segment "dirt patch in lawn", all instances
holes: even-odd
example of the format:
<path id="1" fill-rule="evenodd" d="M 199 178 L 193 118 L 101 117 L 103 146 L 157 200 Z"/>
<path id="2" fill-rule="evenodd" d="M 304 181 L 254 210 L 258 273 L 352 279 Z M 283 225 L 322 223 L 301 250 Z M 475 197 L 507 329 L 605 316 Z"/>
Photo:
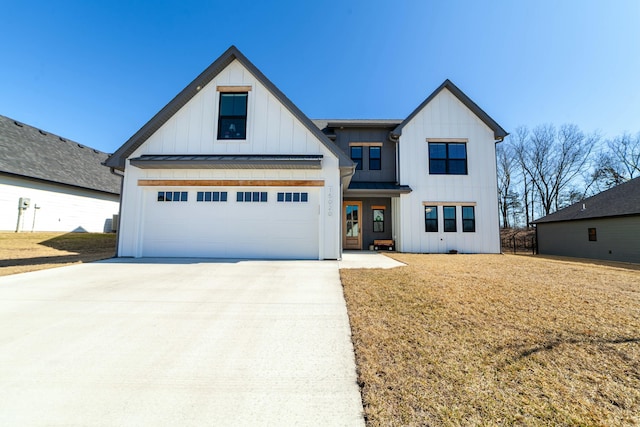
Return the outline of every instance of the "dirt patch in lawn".
<path id="1" fill-rule="evenodd" d="M 116 239 L 115 234 L 91 233 L 22 233 L 0 232 L 0 276 L 51 268 L 66 265 L 94 261 L 114 257 Z"/>
<path id="2" fill-rule="evenodd" d="M 394 258 L 409 265 L 389 270 L 342 270 L 341 275 L 348 307 L 367 422 L 368 426 L 411 425 L 640 425 L 640 273 L 632 268 L 509 255 L 429 255 L 395 254 Z"/>

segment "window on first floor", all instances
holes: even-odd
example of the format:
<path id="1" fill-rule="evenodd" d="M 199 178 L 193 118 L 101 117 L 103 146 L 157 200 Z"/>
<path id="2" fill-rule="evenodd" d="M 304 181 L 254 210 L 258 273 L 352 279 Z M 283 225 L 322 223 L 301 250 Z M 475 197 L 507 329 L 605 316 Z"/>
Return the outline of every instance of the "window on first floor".
<path id="1" fill-rule="evenodd" d="M 428 142 L 429 162 L 429 174 L 467 175 L 467 160 L 466 143 L 460 142 Z"/>
<path id="2" fill-rule="evenodd" d="M 363 148 L 362 146 L 352 146 L 350 149 L 351 158 L 354 163 L 356 163 L 356 170 L 362 170 Z"/>
<path id="3" fill-rule="evenodd" d="M 277 202 L 300 202 L 304 203 L 308 202 L 308 192 L 279 192 L 277 195 Z"/>
<path id="4" fill-rule="evenodd" d="M 236 201 L 239 202 L 267 202 L 268 196 L 268 192 L 248 191 L 238 191 Z"/>
<path id="5" fill-rule="evenodd" d="M 424 206 L 425 214 L 425 232 L 438 232 L 438 219 L 437 206 Z"/>
<path id="6" fill-rule="evenodd" d="M 223 192 L 215 191 L 211 192 L 209 191 L 205 192 L 199 191 L 201 192 L 197 192 L 197 202 L 227 202 L 227 191 Z"/>
<path id="7" fill-rule="evenodd" d="M 248 92 L 234 93 L 228 93 L 220 92 L 218 124 L 218 139 L 230 139 L 242 140 L 246 139 L 247 111 Z"/>
<path id="8" fill-rule="evenodd" d="M 157 202 L 188 202 L 188 192 L 172 191 L 159 191 L 157 195 Z"/>
<path id="9" fill-rule="evenodd" d="M 374 208 L 373 211 L 373 232 L 384 232 L 384 223 L 385 209 L 381 208 Z"/>
<path id="10" fill-rule="evenodd" d="M 381 147 L 377 146 L 370 146 L 369 149 L 369 170 L 380 170 L 381 168 Z"/>
<path id="11" fill-rule="evenodd" d="M 588 228 L 588 240 L 591 241 L 597 241 L 597 237 L 596 228 Z"/>
<path id="12" fill-rule="evenodd" d="M 462 218 L 463 232 L 475 232 L 475 208 L 472 206 L 462 206 Z"/>
<path id="13" fill-rule="evenodd" d="M 445 232 L 457 232 L 456 219 L 456 206 L 443 206 L 444 231 Z"/>

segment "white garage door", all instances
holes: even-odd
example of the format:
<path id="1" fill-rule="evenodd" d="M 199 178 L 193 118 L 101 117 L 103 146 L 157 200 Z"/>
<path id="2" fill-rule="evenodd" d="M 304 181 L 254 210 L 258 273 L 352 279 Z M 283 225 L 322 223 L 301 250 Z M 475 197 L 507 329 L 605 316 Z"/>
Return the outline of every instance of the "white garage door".
<path id="1" fill-rule="evenodd" d="M 180 188 L 157 188 L 145 190 L 145 199 L 142 224 L 142 252 L 144 257 L 210 257 L 233 258 L 300 259 L 319 259 L 319 190 L 315 188 L 243 188 L 222 188 L 184 187 Z"/>

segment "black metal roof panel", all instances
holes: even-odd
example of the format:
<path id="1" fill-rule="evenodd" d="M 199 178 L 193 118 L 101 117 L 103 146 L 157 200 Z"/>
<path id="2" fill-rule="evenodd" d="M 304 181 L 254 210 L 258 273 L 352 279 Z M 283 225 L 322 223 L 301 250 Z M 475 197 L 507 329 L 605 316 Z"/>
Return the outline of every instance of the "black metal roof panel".
<path id="1" fill-rule="evenodd" d="M 634 179 L 607 190 L 539 219 L 533 222 L 534 224 L 565 221 L 621 216 L 634 215 L 640 215 L 640 177 Z"/>
<path id="2" fill-rule="evenodd" d="M 113 174 L 101 164 L 108 158 L 107 154 L 67 139 L 33 127 L 0 115 L 0 172 L 108 193 L 119 194 L 120 190 L 121 178 Z"/>
<path id="3" fill-rule="evenodd" d="M 398 126 L 392 131 L 392 135 L 395 137 L 401 136 L 403 127 L 409 122 L 434 98 L 444 89 L 447 89 L 493 131 L 496 140 L 501 140 L 509 134 L 473 101 L 448 79 L 447 79 L 433 92 Z"/>
<path id="4" fill-rule="evenodd" d="M 332 128 L 394 128 L 403 122 L 401 119 L 312 119 L 313 122 L 319 129 Z"/>
<path id="5" fill-rule="evenodd" d="M 125 160 L 180 109 L 196 95 L 200 89 L 210 82 L 233 61 L 237 60 L 312 133 L 339 159 L 339 166 L 346 168 L 355 168 L 354 162 L 343 152 L 324 134 L 311 121 L 298 107 L 294 104 L 254 65 L 234 46 L 232 46 L 226 51 L 188 85 L 114 153 L 107 159 L 106 164 L 112 167 L 124 170 Z"/>
<path id="6" fill-rule="evenodd" d="M 349 185 L 348 190 L 361 191 L 382 191 L 387 192 L 408 193 L 413 190 L 407 185 L 400 185 L 395 183 L 389 182 L 356 182 L 352 181 Z"/>
<path id="7" fill-rule="evenodd" d="M 322 155 L 144 155 L 130 160 L 131 165 L 143 169 L 321 169 Z"/>

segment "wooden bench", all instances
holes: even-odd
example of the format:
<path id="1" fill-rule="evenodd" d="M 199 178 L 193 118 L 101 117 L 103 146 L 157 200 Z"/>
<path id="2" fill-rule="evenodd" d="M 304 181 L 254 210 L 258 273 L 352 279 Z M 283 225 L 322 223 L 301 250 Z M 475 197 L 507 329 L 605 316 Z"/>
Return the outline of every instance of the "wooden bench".
<path id="1" fill-rule="evenodd" d="M 374 240 L 374 250 L 385 249 L 390 250 L 388 251 L 393 251 L 395 246 L 394 241 L 390 239 L 378 239 Z"/>

